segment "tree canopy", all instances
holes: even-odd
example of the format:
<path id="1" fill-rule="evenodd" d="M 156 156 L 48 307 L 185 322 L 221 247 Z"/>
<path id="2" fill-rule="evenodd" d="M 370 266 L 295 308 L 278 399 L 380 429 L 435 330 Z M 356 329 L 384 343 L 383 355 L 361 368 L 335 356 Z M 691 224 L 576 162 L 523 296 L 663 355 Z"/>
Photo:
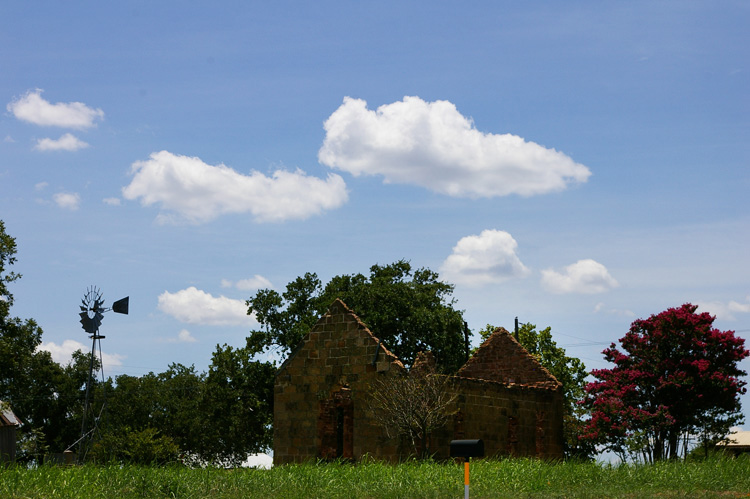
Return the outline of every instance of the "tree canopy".
<path id="1" fill-rule="evenodd" d="M 145 463 L 174 461 L 181 455 L 183 461 L 202 464 L 239 465 L 251 454 L 269 450 L 272 442 L 273 386 L 275 367 L 270 363 L 253 360 L 246 349 L 217 345 L 207 373 L 199 373 L 192 367 L 172 363 L 164 373 L 149 373 L 140 377 L 121 375 L 107 383 L 107 411 L 100 435 L 92 450 L 92 459 L 106 462 L 112 460 Z"/>
<path id="2" fill-rule="evenodd" d="M 633 322 L 626 336 L 620 339 L 622 351 L 613 344 L 603 352 L 606 360 L 614 364 L 614 368 L 591 371 L 596 380 L 587 385 L 585 404 L 592 412 L 583 437 L 623 456 L 650 462 L 684 455 L 690 435 L 700 435 L 709 439 L 718 439 L 728 434 L 729 427 L 742 421 L 739 396 L 745 392 L 745 382 L 738 378 L 747 374 L 739 368 L 739 362 L 750 354 L 744 347 L 744 340 L 736 336 L 733 331 L 721 331 L 713 327 L 714 317 L 707 313 L 696 313 L 697 306 L 688 303 Z"/>
<path id="3" fill-rule="evenodd" d="M 112 460 L 145 463 L 174 461 L 181 455 L 201 463 L 240 464 L 250 454 L 270 449 L 273 406 L 273 363 L 255 361 L 248 349 L 217 345 L 207 373 L 199 373 L 192 367 L 172 363 L 165 372 L 137 377 L 123 375 L 104 381 L 91 380 L 92 407 L 96 422 L 93 446 L 72 447 L 82 453 L 80 457 L 108 462 Z M 0 219 L 0 401 L 7 403 L 22 422 L 17 460 L 41 462 L 47 454 L 61 452 L 79 440 L 90 357 L 79 350 L 73 353 L 71 363 L 62 367 L 53 360 L 49 352 L 38 349 L 42 341 L 42 329 L 31 319 L 23 320 L 9 315 L 13 298 L 8 285 L 21 277 L 7 269 L 16 261 L 16 244 Z"/>
<path id="4" fill-rule="evenodd" d="M 75 417 L 81 404 L 79 396 L 86 380 L 81 374 L 87 372 L 88 364 L 81 361 L 80 356 L 74 356 L 70 365 L 64 368 L 52 360 L 50 353 L 38 349 L 42 341 L 42 330 L 33 319 L 23 319 L 11 316 L 11 307 L 14 301 L 9 285 L 22 277 L 8 269 L 16 262 L 16 240 L 6 233 L 4 222 L 0 219 L 0 401 L 7 403 L 23 423 L 19 433 L 20 444 L 17 458 L 22 461 L 39 460 L 49 448 L 63 449 L 66 442 L 72 443 L 80 426 L 80 418 L 76 421 Z"/>
<path id="5" fill-rule="evenodd" d="M 454 308 L 453 285 L 440 281 L 438 273 L 426 268 L 413 270 L 409 262 L 402 260 L 389 265 L 372 265 L 369 277 L 361 274 L 335 276 L 324 288 L 316 274 L 308 273 L 287 284 L 283 294 L 269 289 L 260 290 L 247 301 L 249 314 L 254 313 L 262 328 L 250 332 L 247 342 L 248 347 L 254 354 L 276 347 L 283 357 L 289 354 L 336 298 L 342 299 L 363 321 L 385 346 L 401 359 L 406 365 L 410 365 L 421 351 L 432 351 L 439 368 L 446 372 L 455 372 L 465 361 L 464 323 L 462 312 Z"/>

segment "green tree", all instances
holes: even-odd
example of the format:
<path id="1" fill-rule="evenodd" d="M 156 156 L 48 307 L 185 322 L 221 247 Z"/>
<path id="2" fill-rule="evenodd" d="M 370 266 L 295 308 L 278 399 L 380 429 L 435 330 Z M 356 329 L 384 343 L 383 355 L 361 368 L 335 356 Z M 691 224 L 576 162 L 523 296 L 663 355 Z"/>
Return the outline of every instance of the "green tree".
<path id="1" fill-rule="evenodd" d="M 624 457 L 651 462 L 687 455 L 688 439 L 697 434 L 708 443 L 725 436 L 730 427 L 742 421 L 740 396 L 746 392 L 746 382 L 739 378 L 746 375 L 739 365 L 750 353 L 744 346 L 744 339 L 735 336 L 734 331 L 721 331 L 713 327 L 714 317 L 707 313 L 696 313 L 698 306 L 687 303 L 632 323 L 629 331 L 620 341 L 622 351 L 613 344 L 603 352 L 605 359 L 614 364 L 612 368 L 591 371 L 596 380 L 587 385 L 585 402 L 592 412 L 584 436 L 592 442 L 603 445 Z"/>
<path id="2" fill-rule="evenodd" d="M 272 444 L 273 400 L 275 366 L 268 362 L 255 361 L 247 348 L 233 348 L 227 345 L 221 346 L 217 345 L 206 379 L 206 383 L 203 418 L 211 424 L 204 428 L 205 436 L 201 451 L 201 456 L 226 465 L 237 465 L 243 462 L 249 454 L 269 451 Z"/>
<path id="3" fill-rule="evenodd" d="M 93 444 L 91 449 L 87 456 L 87 461 L 97 463 L 107 464 L 116 462 L 125 463 L 151 465 L 162 465 L 177 462 L 180 457 L 180 449 L 171 437 L 164 435 L 158 430 L 152 427 L 147 427 L 138 431 L 126 426 L 102 434 Z"/>
<path id="4" fill-rule="evenodd" d="M 552 337 L 551 326 L 537 332 L 536 325 L 529 323 L 519 324 L 518 335 L 519 343 L 532 355 L 562 384 L 564 405 L 564 419 L 565 453 L 566 457 L 571 458 L 589 459 L 595 454 L 595 447 L 589 442 L 580 439 L 585 423 L 586 409 L 579 403 L 584 399 L 587 374 L 585 366 L 581 360 L 567 355 L 565 349 L 559 347 Z M 489 324 L 479 332 L 483 340 L 488 338 L 495 331 L 496 327 Z"/>
<path id="5" fill-rule="evenodd" d="M 0 399 L 8 404 L 23 423 L 19 437 L 21 444 L 18 459 L 23 460 L 39 460 L 45 450 L 60 451 L 75 440 L 74 425 L 70 423 L 76 416 L 79 403 L 78 395 L 81 385 L 68 377 L 80 366 L 74 363 L 66 369 L 54 362 L 48 352 L 37 350 L 42 342 L 42 330 L 33 319 L 23 320 L 9 315 L 14 298 L 8 286 L 22 276 L 9 270 L 16 261 L 17 246 L 14 238 L 6 233 L 4 223 L 0 219 Z"/>
<path id="6" fill-rule="evenodd" d="M 316 274 L 309 272 L 289 283 L 282 294 L 270 289 L 260 290 L 247 301 L 249 314 L 254 314 L 262 328 L 250 332 L 247 345 L 252 354 L 276 347 L 282 356 L 288 355 L 335 299 L 340 298 L 360 317 L 383 343 L 407 365 L 411 364 L 419 352 L 431 350 L 434 354 L 439 368 L 445 372 L 454 372 L 465 362 L 464 327 L 462 312 L 454 308 L 453 285 L 440 281 L 437 273 L 425 268 L 413 270 L 409 262 L 402 260 L 389 265 L 372 265 L 369 277 L 361 274 L 335 276 L 324 288 Z"/>
<path id="7" fill-rule="evenodd" d="M 156 389 L 159 396 L 155 401 L 152 426 L 162 434 L 171 437 L 183 452 L 202 454 L 205 431 L 205 427 L 211 423 L 210 418 L 206 418 L 205 402 L 206 394 L 206 375 L 197 371 L 194 366 L 187 366 L 177 363 L 172 363 L 167 370 L 156 377 Z"/>
<path id="8" fill-rule="evenodd" d="M 94 446 L 92 458 L 98 461 L 123 461 L 147 464 L 172 460 L 181 454 L 183 461 L 202 464 L 237 465 L 244 461 L 249 454 L 266 451 L 270 448 L 272 435 L 274 365 L 270 363 L 255 361 L 245 348 L 217 346 L 207 373 L 198 373 L 194 366 L 187 367 L 180 364 L 171 364 L 165 372 L 157 374 L 149 373 L 140 377 L 122 375 L 106 383 L 107 409 L 102 427 L 101 439 Z"/>
<path id="9" fill-rule="evenodd" d="M 162 462 L 176 458 L 178 452 L 201 459 L 206 435 L 206 427 L 211 423 L 205 412 L 205 375 L 197 372 L 194 366 L 187 367 L 181 364 L 171 364 L 165 372 L 157 374 L 151 373 L 138 377 L 123 375 L 117 377 L 113 384 L 111 378 L 101 390 L 106 390 L 107 407 L 102 428 L 101 438 L 94 447 L 93 458 L 100 461 L 116 460 L 149 464 L 153 461 Z"/>
<path id="10" fill-rule="evenodd" d="M 45 430 L 52 452 L 60 452 L 68 448 L 80 438 L 85 392 L 90 362 L 90 355 L 79 350 L 72 353 L 71 360 L 64 368 L 53 362 L 46 364 L 50 369 L 49 377 L 55 376 L 53 399 L 45 399 Z M 89 413 L 93 418 L 101 415 L 104 402 L 100 397 L 91 399 Z M 92 382 L 92 388 L 95 393 L 99 383 L 95 378 Z M 95 370 L 99 368 L 99 362 L 95 358 L 94 365 Z M 43 379 L 44 375 L 37 376 Z"/>
<path id="11" fill-rule="evenodd" d="M 124 375 L 102 382 L 92 379 L 90 413 L 94 417 L 97 431 L 89 458 L 104 461 L 114 460 L 147 463 L 173 461 L 180 452 L 202 462 L 229 463 L 235 464 L 245 459 L 247 454 L 268 450 L 271 440 L 274 368 L 272 364 L 253 361 L 247 348 L 236 349 L 226 346 L 216 348 L 208 374 L 197 372 L 193 366 L 171 364 L 165 372 L 137 377 Z M 0 401 L 6 402 L 24 423 L 20 433 L 19 459 L 39 462 L 46 453 L 62 451 L 79 439 L 90 357 L 80 351 L 74 352 L 71 362 L 65 368 L 54 362 L 48 352 L 37 350 L 42 341 L 42 329 L 31 319 L 23 320 L 9 316 L 13 298 L 7 286 L 22 276 L 7 269 L 16 262 L 16 240 L 6 234 L 4 223 L 0 219 Z"/>
<path id="12" fill-rule="evenodd" d="M 5 269 L 16 262 L 16 256 L 17 248 L 15 239 L 6 233 L 4 221 L 0 220 L 0 319 L 4 319 L 8 318 L 10 308 L 13 303 L 13 296 L 8 289 L 8 285 L 21 277 L 21 275 Z"/>

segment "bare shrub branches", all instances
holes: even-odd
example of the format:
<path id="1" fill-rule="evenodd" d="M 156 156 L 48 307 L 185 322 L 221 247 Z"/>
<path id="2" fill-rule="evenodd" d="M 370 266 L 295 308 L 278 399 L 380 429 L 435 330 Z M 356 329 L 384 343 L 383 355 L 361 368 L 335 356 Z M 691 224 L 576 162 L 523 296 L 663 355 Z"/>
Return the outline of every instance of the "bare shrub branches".
<path id="1" fill-rule="evenodd" d="M 384 428 L 389 438 L 405 437 L 410 441 L 416 455 L 426 459 L 430 454 L 430 433 L 444 426 L 456 411 L 455 403 L 457 394 L 452 377 L 436 374 L 433 366 L 419 366 L 415 364 L 410 373 L 393 376 L 377 380 L 371 387 L 372 391 L 369 406 L 376 422 Z"/>

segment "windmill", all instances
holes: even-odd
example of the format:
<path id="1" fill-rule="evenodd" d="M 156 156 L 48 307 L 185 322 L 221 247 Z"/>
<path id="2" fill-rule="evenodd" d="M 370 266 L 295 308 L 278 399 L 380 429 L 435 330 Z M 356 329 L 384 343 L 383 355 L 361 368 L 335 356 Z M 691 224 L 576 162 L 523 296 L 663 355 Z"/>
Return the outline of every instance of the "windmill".
<path id="1" fill-rule="evenodd" d="M 105 312 L 111 311 L 122 314 L 128 314 L 129 302 L 129 297 L 123 298 L 114 302 L 111 308 L 105 308 L 101 292 L 96 286 L 90 286 L 87 290 L 82 300 L 80 308 L 80 322 L 84 330 L 91 335 L 92 343 L 88 380 L 86 386 L 81 432 L 81 437 L 77 443 L 80 443 L 79 451 L 79 459 L 82 461 L 85 453 L 80 451 L 86 448 L 84 444 L 88 435 L 87 428 L 87 414 L 89 402 L 90 389 L 92 381 L 94 362 L 96 351 L 97 339 L 99 346 L 99 355 L 101 360 L 101 340 L 106 337 L 99 334 L 99 329 Z"/>

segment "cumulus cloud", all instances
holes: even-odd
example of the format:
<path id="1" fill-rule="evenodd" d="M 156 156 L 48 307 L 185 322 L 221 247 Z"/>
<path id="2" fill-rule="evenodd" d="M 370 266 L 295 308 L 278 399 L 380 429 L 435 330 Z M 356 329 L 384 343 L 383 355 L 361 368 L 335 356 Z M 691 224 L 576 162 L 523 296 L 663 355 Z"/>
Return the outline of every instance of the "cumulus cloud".
<path id="1" fill-rule="evenodd" d="M 174 293 L 164 292 L 158 298 L 158 309 L 182 322 L 193 324 L 221 326 L 250 325 L 254 323 L 254 317 L 247 315 L 247 306 L 243 300 L 230 299 L 224 296 L 215 297 L 194 287 L 190 287 Z"/>
<path id="2" fill-rule="evenodd" d="M 234 282 L 229 280 L 223 279 L 221 283 L 222 287 L 227 288 L 234 287 L 239 290 L 248 291 L 248 290 L 271 289 L 273 284 L 265 277 L 257 274 L 251 278 L 240 280 Z"/>
<path id="3" fill-rule="evenodd" d="M 473 235 L 462 238 L 454 247 L 451 255 L 445 260 L 440 268 L 440 274 L 450 282 L 466 284 L 475 286 L 501 282 L 510 278 L 526 276 L 529 271 L 520 260 L 516 254 L 517 242 L 508 232 L 497 230 L 483 230 L 480 235 Z"/>
<path id="4" fill-rule="evenodd" d="M 595 294 L 605 292 L 620 285 L 617 281 L 611 276 L 605 266 L 591 259 L 584 259 L 565 267 L 561 273 L 552 269 L 542 270 L 542 284 L 548 291 L 559 294 L 570 293 Z"/>
<path id="5" fill-rule="evenodd" d="M 171 344 L 180 343 L 194 343 L 198 341 L 187 329 L 182 329 L 176 336 L 168 337 L 163 337 L 156 340 L 160 343 L 167 343 Z"/>
<path id="6" fill-rule="evenodd" d="M 77 150 L 89 147 L 89 144 L 79 139 L 70 133 L 66 133 L 56 140 L 48 138 L 39 139 L 34 147 L 35 150 L 44 151 L 77 151 Z"/>
<path id="7" fill-rule="evenodd" d="M 111 206 L 120 206 L 121 204 L 121 200 L 120 198 L 112 197 L 108 197 L 110 198 L 105 198 L 101 201 L 104 203 Z"/>
<path id="8" fill-rule="evenodd" d="M 620 316 L 625 317 L 635 317 L 635 313 L 630 310 L 626 309 L 609 308 L 603 303 L 599 301 L 594 308 L 594 313 L 598 314 L 603 313 L 610 315 Z"/>
<path id="9" fill-rule="evenodd" d="M 216 166 L 208 165 L 198 158 L 178 155 L 165 151 L 151 154 L 149 160 L 133 162 L 131 173 L 133 177 L 131 183 L 123 189 L 123 196 L 128 200 L 140 199 L 142 205 L 147 206 L 159 203 L 163 211 L 158 220 L 164 223 L 185 220 L 195 224 L 208 222 L 223 214 L 250 212 L 257 222 L 279 222 L 290 219 L 305 219 L 324 211 L 340 207 L 348 200 L 345 183 L 340 176 L 331 173 L 325 180 L 309 176 L 300 170 L 293 171 L 277 170 L 270 177 L 256 171 L 243 175 L 222 164 Z"/>
<path id="10" fill-rule="evenodd" d="M 699 302 L 698 304 L 700 313 L 706 311 L 715 316 L 720 320 L 728 320 L 732 321 L 737 319 L 736 314 L 750 313 L 750 296 L 746 296 L 746 303 L 742 303 L 732 300 L 727 303 L 721 302 Z"/>
<path id="11" fill-rule="evenodd" d="M 368 109 L 366 101 L 347 97 L 342 104 L 325 122 L 326 137 L 319 153 L 319 162 L 355 175 L 382 175 L 386 183 L 415 184 L 449 196 L 474 198 L 503 196 L 513 194 L 528 196 L 563 190 L 572 182 L 585 182 L 591 174 L 588 168 L 562 153 L 525 140 L 515 135 L 484 133 L 476 129 L 472 120 L 459 113 L 454 104 L 447 101 L 426 102 L 418 97 L 405 97 L 402 101 L 384 105 L 374 111 Z"/>
<path id="12" fill-rule="evenodd" d="M 75 211 L 78 209 L 80 202 L 80 197 L 78 193 L 67 193 L 61 192 L 53 195 L 53 199 L 56 204 L 61 208 Z"/>
<path id="13" fill-rule="evenodd" d="M 76 129 L 85 129 L 95 126 L 96 121 L 104 119 L 104 112 L 100 109 L 93 109 L 80 102 L 60 103 L 52 104 L 41 97 L 42 89 L 36 89 L 7 104 L 7 108 L 17 119 L 41 126 L 52 126 Z"/>
<path id="14" fill-rule="evenodd" d="M 38 350 L 50 352 L 53 360 L 58 363 L 64 366 L 68 365 L 72 359 L 72 355 L 75 351 L 80 350 L 84 353 L 90 353 L 90 348 L 77 341 L 68 339 L 63 341 L 61 345 L 51 342 L 43 342 L 38 346 Z M 121 366 L 125 356 L 118 354 L 110 354 L 102 352 L 102 361 L 105 367 L 117 366 Z"/>
<path id="15" fill-rule="evenodd" d="M 179 342 L 192 343 L 197 342 L 197 338 L 196 340 L 189 331 L 185 329 L 182 329 L 178 334 L 177 341 Z"/>

